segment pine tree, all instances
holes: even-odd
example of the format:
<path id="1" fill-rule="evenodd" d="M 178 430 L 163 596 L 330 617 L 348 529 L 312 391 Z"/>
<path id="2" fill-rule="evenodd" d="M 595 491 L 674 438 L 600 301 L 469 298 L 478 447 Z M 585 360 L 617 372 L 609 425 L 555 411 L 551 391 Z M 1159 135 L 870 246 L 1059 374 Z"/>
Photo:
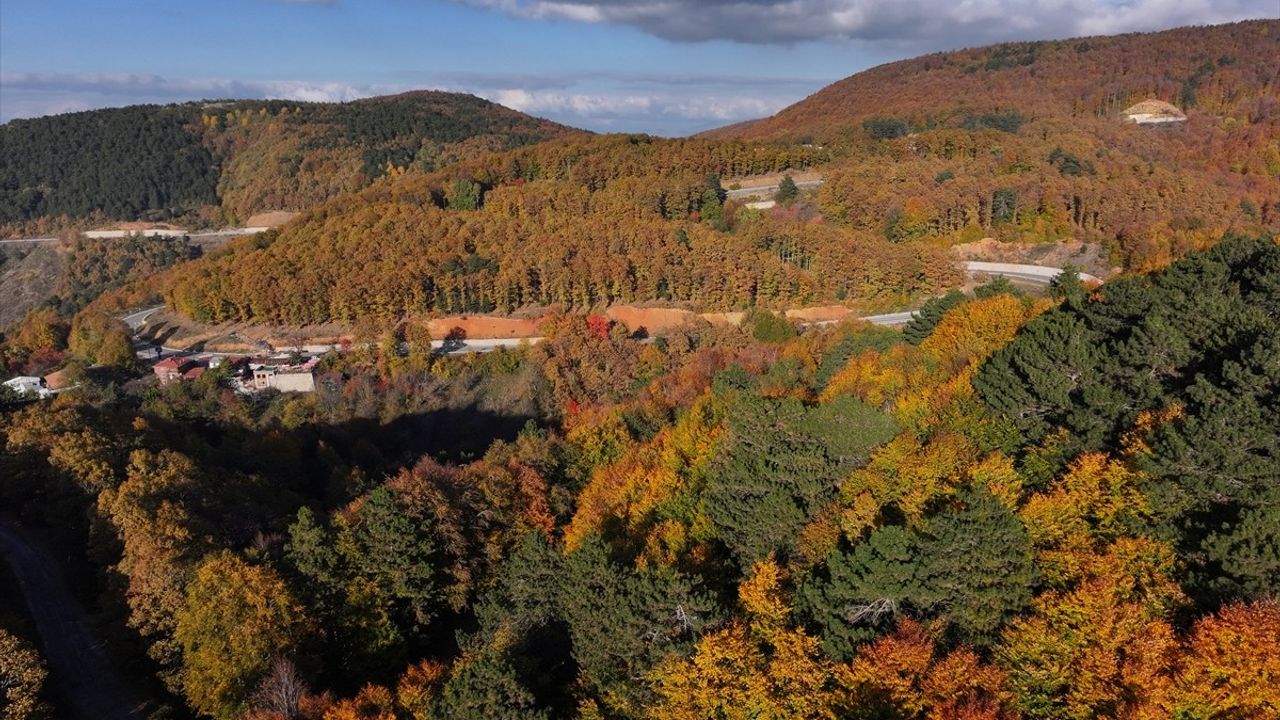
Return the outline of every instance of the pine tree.
<path id="1" fill-rule="evenodd" d="M 776 192 L 774 198 L 777 203 L 784 205 L 790 205 L 799 195 L 799 189 L 794 180 L 790 174 L 785 174 L 779 184 Z"/>

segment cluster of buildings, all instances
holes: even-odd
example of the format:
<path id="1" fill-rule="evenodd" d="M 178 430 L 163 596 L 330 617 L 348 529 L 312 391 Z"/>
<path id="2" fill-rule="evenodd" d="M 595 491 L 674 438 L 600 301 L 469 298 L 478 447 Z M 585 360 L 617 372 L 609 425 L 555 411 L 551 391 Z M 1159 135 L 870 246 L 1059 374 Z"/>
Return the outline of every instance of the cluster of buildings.
<path id="1" fill-rule="evenodd" d="M 225 365 L 230 367 L 229 380 L 237 392 L 250 393 L 273 389 L 283 392 L 311 392 L 315 390 L 314 370 L 320 357 L 313 357 L 301 363 L 292 363 L 286 358 L 223 357 L 224 356 L 172 356 L 154 364 L 151 369 L 161 386 L 197 380 L 208 371 Z M 42 376 L 16 376 L 0 384 L 25 400 L 46 399 L 72 387 L 64 370 Z"/>
<path id="2" fill-rule="evenodd" d="M 252 359 L 247 357 L 197 356 L 173 356 L 157 363 L 151 368 L 162 386 L 180 382 L 196 380 L 209 370 L 226 365 L 231 368 L 230 379 L 237 392 L 251 393 L 269 389 L 274 389 L 284 392 L 310 392 L 315 390 L 314 369 L 320 358 L 314 356 L 302 364 L 290 364 L 287 359 Z"/>

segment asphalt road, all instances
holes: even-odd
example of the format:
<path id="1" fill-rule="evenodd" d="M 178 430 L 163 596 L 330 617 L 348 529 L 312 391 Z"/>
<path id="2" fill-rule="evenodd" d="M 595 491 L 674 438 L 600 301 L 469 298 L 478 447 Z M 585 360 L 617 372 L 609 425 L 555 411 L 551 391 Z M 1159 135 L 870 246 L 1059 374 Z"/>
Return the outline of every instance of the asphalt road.
<path id="1" fill-rule="evenodd" d="M 245 227 L 241 228 L 230 228 L 219 230 L 193 232 L 186 235 L 193 242 L 205 242 L 215 240 L 223 240 L 240 236 L 256 234 L 271 229 L 266 227 Z M 18 244 L 51 243 L 58 242 L 62 239 L 58 237 L 34 237 L 32 238 L 12 238 L 0 239 L 0 244 Z"/>
<path id="2" fill-rule="evenodd" d="M 154 313 L 164 308 L 162 305 L 139 310 L 119 318 L 129 326 L 131 330 L 137 331 L 144 325 L 149 317 Z"/>
<path id="3" fill-rule="evenodd" d="M 10 518 L 0 517 L 0 550 L 17 580 L 41 640 L 42 654 L 63 700 L 62 716 L 85 720 L 139 720 L 144 717 L 142 706 L 116 671 L 91 627 L 83 608 L 72 594 L 58 562 L 44 543 Z"/>
<path id="4" fill-rule="evenodd" d="M 53 237 L 41 237 L 37 238 L 24 238 L 4 239 L 0 240 L 0 244 L 24 244 L 45 243 L 58 242 L 61 238 Z"/>
<path id="5" fill-rule="evenodd" d="M 727 190 L 726 195 L 730 198 L 744 198 L 757 196 L 766 197 L 772 197 L 776 192 L 778 188 L 777 184 L 772 185 L 733 189 Z M 820 186 L 825 181 L 821 179 L 797 182 L 796 185 L 799 189 L 806 189 Z"/>

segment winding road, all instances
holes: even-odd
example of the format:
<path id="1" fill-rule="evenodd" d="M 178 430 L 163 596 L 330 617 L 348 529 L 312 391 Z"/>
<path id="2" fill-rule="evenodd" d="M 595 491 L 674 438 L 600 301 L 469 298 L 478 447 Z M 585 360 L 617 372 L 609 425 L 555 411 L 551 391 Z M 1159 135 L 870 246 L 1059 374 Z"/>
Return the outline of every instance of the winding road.
<path id="1" fill-rule="evenodd" d="M 107 656 L 103 644 L 94 632 L 84 609 L 71 592 L 61 567 L 52 551 L 38 538 L 9 517 L 0 517 L 0 550 L 16 579 L 40 638 L 44 657 L 62 701 L 60 709 L 66 716 L 86 720 L 139 720 L 144 717 L 143 708 Z"/>

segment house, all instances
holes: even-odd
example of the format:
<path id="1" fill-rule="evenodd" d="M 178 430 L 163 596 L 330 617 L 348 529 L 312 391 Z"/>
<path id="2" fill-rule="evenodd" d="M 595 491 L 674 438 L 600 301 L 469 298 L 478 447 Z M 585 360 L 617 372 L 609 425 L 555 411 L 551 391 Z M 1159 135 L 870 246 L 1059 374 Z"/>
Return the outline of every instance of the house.
<path id="1" fill-rule="evenodd" d="M 1127 121 L 1137 124 L 1164 124 L 1185 122 L 1187 118 L 1183 112 L 1171 104 L 1160 100 L 1150 99 L 1138 103 L 1124 110 L 1123 114 Z"/>
<path id="2" fill-rule="evenodd" d="M 31 395 L 41 398 L 51 397 L 52 393 L 48 388 L 43 378 L 32 376 L 18 376 L 4 382 L 3 385 L 20 395 L 26 396 Z"/>
<path id="3" fill-rule="evenodd" d="M 284 392 L 311 392 L 315 390 L 315 383 L 311 368 L 305 366 L 299 367 L 272 365 L 260 365 L 253 368 L 253 378 L 248 384 L 248 389 L 255 390 L 275 389 Z"/>
<path id="4" fill-rule="evenodd" d="M 155 364 L 152 369 L 162 386 L 183 379 L 185 375 L 200 366 L 197 360 L 187 357 L 170 357 Z"/>

